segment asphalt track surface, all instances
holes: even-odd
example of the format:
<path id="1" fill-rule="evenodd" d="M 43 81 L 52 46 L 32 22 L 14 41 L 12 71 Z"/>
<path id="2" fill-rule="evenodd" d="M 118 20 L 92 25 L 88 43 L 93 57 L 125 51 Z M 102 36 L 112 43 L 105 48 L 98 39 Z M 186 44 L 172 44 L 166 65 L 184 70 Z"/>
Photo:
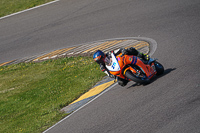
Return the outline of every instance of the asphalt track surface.
<path id="1" fill-rule="evenodd" d="M 135 37 L 139 36 L 151 38 L 157 41 L 158 46 L 153 56 L 158 58 L 165 68 L 164 75 L 154 79 L 151 84 L 144 86 L 135 86 L 134 82 L 130 82 L 126 87 L 115 86 L 86 106 L 85 106 L 63 121 L 47 131 L 49 133 L 53 133 L 57 132 L 62 133 L 108 133 L 170 133 L 200 133 L 200 69 L 199 65 L 200 53 L 200 29 L 200 0 L 162 0 L 158 1 L 154 0 L 149 1 L 145 0 L 64 0 L 60 0 L 59 2 L 7 18 L 0 20 L 0 63 L 15 59 L 33 55 L 52 50 L 68 46 L 70 47 L 78 44 L 111 38 L 128 37 Z"/>

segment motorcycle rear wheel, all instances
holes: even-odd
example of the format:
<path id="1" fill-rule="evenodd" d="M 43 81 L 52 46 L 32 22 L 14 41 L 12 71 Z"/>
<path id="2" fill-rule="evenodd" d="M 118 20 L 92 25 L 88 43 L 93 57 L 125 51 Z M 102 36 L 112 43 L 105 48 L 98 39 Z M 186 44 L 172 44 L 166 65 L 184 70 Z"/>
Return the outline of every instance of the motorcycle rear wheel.
<path id="1" fill-rule="evenodd" d="M 136 77 L 136 75 L 135 75 L 129 70 L 127 70 L 125 74 L 126 77 L 131 80 L 137 83 L 146 84 L 150 82 L 150 80 L 145 77 Z"/>

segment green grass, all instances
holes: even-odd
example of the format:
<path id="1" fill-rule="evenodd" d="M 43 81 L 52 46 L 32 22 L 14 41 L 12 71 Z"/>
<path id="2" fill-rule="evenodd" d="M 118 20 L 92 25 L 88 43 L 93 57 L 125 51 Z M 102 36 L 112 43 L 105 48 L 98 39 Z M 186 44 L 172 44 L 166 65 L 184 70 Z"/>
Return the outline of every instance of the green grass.
<path id="1" fill-rule="evenodd" d="M 54 0 L 0 0 L 0 17 L 2 17 L 16 12 L 24 10 L 30 8 L 35 7 L 35 6 L 43 4 Z"/>
<path id="2" fill-rule="evenodd" d="M 39 132 L 43 131 L 67 115 L 60 112 L 61 108 L 67 105 L 76 99 L 82 94 L 89 90 L 94 84 L 102 79 L 105 75 L 99 69 L 99 65 L 93 61 L 92 57 L 74 57 L 68 58 L 53 60 L 49 60 L 44 62 L 36 63 L 22 63 L 8 66 L 0 67 L 0 132 L 4 133 L 31 132 Z"/>

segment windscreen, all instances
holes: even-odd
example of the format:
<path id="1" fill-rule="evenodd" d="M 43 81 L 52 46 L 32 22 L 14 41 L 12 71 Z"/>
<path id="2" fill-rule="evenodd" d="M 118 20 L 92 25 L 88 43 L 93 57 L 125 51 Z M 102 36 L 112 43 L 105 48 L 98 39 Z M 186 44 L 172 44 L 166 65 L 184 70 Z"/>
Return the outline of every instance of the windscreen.
<path id="1" fill-rule="evenodd" d="M 105 63 L 107 66 L 111 66 L 112 63 L 112 59 L 110 55 L 105 58 Z"/>

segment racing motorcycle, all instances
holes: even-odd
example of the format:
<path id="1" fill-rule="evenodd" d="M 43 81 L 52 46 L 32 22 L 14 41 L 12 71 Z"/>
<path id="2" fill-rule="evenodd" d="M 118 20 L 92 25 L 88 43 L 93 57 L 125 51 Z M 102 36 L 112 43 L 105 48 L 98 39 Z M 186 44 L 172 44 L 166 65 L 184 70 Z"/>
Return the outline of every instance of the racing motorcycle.
<path id="1" fill-rule="evenodd" d="M 105 64 L 110 73 L 116 76 L 127 80 L 137 82 L 135 83 L 145 84 L 150 83 L 150 78 L 151 80 L 154 75 L 159 75 L 163 74 L 164 70 L 164 67 L 160 63 L 156 61 L 157 59 L 150 58 L 145 64 L 144 61 L 140 58 L 136 56 L 130 55 L 124 55 L 120 54 L 116 56 L 112 53 L 106 57 L 105 60 Z"/>

